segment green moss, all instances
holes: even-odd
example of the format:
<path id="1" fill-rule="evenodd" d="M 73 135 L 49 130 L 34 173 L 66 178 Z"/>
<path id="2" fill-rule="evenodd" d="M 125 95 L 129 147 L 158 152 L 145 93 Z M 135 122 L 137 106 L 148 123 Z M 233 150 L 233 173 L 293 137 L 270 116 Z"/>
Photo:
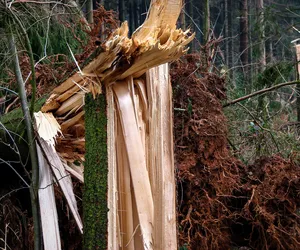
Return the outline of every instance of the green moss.
<path id="1" fill-rule="evenodd" d="M 107 249 L 107 214 L 108 210 L 107 205 L 107 178 L 108 172 L 107 149 L 107 128 L 106 105 L 105 95 L 100 95 L 94 100 L 91 94 L 87 94 L 85 102 L 85 133 L 86 145 L 85 166 L 84 177 L 85 181 L 84 185 L 83 204 L 84 236 L 84 250 L 103 250 Z"/>
<path id="2" fill-rule="evenodd" d="M 24 116 L 21 107 L 16 109 L 15 109 L 8 113 L 2 116 L 0 116 L 0 122 L 4 125 L 7 130 L 12 131 L 18 134 L 23 135 L 21 134 L 25 131 Z M 34 111 L 35 112 L 41 111 L 40 110 L 41 108 L 47 99 L 48 97 L 48 95 L 45 96 L 37 100 L 35 104 Z"/>

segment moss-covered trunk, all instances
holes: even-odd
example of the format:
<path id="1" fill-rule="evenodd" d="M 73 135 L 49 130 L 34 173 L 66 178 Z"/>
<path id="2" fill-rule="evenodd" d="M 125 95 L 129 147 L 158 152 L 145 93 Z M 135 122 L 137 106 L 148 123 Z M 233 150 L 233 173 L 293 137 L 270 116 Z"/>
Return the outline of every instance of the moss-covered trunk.
<path id="1" fill-rule="evenodd" d="M 84 181 L 83 208 L 84 230 L 84 249 L 86 250 L 107 249 L 107 214 L 108 210 L 107 205 L 107 178 L 108 172 L 107 149 L 107 127 L 106 104 L 105 95 L 100 95 L 95 99 L 93 99 L 92 94 L 87 94 L 85 101 L 85 129 L 86 149 L 85 162 Z"/>

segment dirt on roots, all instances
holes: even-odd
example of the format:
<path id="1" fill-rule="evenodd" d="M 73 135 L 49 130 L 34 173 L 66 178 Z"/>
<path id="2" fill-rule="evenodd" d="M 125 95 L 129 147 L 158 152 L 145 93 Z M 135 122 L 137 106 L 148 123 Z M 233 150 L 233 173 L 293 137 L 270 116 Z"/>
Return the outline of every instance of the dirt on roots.
<path id="1" fill-rule="evenodd" d="M 174 98 L 174 115 L 175 157 L 178 182 L 178 231 L 179 245 L 184 249 L 200 250 L 205 249 L 300 249 L 300 233 L 299 229 L 300 217 L 300 188 L 299 184 L 300 168 L 294 159 L 285 160 L 278 156 L 258 159 L 253 165 L 247 166 L 231 155 L 227 140 L 227 126 L 221 103 L 225 97 L 225 79 L 201 69 L 200 55 L 188 55 L 183 59 L 172 64 L 171 72 Z"/>

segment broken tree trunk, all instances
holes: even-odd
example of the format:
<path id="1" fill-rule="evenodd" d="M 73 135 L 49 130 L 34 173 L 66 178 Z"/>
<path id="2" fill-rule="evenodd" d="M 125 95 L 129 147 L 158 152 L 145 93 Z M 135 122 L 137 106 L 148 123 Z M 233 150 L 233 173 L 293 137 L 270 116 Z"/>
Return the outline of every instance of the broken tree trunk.
<path id="1" fill-rule="evenodd" d="M 82 181 L 83 163 L 85 164 L 84 181 L 85 185 L 84 202 L 84 241 L 85 249 L 134 250 L 161 250 L 177 248 L 176 229 L 175 182 L 173 157 L 172 110 L 172 91 L 169 78 L 168 62 L 175 60 L 187 51 L 186 45 L 194 38 L 194 34 L 176 28 L 176 22 L 181 10 L 182 4 L 181 0 L 153 0 L 144 24 L 135 31 L 130 39 L 128 35 L 128 26 L 126 21 L 110 36 L 103 46 L 103 51 L 82 69 L 73 75 L 54 90 L 42 108 L 42 112 L 49 113 L 60 126 L 52 131 L 61 130 L 61 135 L 55 135 L 56 142 L 55 149 L 61 161 L 54 163 L 63 167 L 74 177 Z M 71 194 L 65 190 L 66 197 Z M 102 93 L 106 93 L 106 102 Z M 70 202 L 72 206 L 74 211 L 75 204 Z M 77 219 L 79 229 L 81 224 Z M 75 218 L 77 214 L 73 211 Z M 86 93 L 91 93 L 92 97 Z"/>
<path id="2" fill-rule="evenodd" d="M 110 163 L 114 163 L 112 167 L 109 163 L 109 179 L 114 180 L 110 183 L 117 183 L 118 197 L 118 202 L 111 203 L 109 209 L 109 217 L 111 234 L 118 236 L 109 240 L 109 249 L 177 249 L 176 230 L 175 184 L 173 154 L 172 91 L 169 78 L 169 66 L 165 64 L 150 70 L 141 78 L 135 79 L 131 77 L 126 80 L 108 87 L 108 102 L 112 103 L 109 109 L 109 118 L 110 134 L 115 140 L 110 141 L 108 146 L 111 158 Z M 113 197 L 115 190 L 115 185 L 109 185 L 108 196 Z"/>

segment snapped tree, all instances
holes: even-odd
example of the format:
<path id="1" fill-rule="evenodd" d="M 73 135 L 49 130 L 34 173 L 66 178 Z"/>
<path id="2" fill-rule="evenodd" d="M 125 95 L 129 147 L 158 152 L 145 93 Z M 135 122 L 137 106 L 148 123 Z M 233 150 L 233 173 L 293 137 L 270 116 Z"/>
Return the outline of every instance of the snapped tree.
<path id="1" fill-rule="evenodd" d="M 46 119 L 39 121 L 54 127 L 54 131 L 60 131 L 64 137 L 56 142 L 56 149 L 51 153 L 45 154 L 55 158 L 59 155 L 62 163 L 55 162 L 50 165 L 62 166 L 77 178 L 83 179 L 82 174 L 84 157 L 82 153 L 86 150 L 84 179 L 85 183 L 84 205 L 84 249 L 177 249 L 176 230 L 175 185 L 173 152 L 172 115 L 172 92 L 170 84 L 168 62 L 175 60 L 188 51 L 186 45 L 194 38 L 194 34 L 176 28 L 176 22 L 181 10 L 182 5 L 180 0 L 152 1 L 145 23 L 135 31 L 129 39 L 128 35 L 129 29 L 126 21 L 115 31 L 103 45 L 103 50 L 89 64 L 53 90 L 51 95 L 41 110 Z M 76 205 L 69 196 L 73 215 L 77 218 Z M 71 195 L 66 183 L 61 186 L 65 195 Z M 80 220 L 77 219 L 77 225 L 81 228 Z M 64 183 L 66 178 L 61 178 L 60 182 Z M 46 135 L 39 134 L 42 140 Z"/>

